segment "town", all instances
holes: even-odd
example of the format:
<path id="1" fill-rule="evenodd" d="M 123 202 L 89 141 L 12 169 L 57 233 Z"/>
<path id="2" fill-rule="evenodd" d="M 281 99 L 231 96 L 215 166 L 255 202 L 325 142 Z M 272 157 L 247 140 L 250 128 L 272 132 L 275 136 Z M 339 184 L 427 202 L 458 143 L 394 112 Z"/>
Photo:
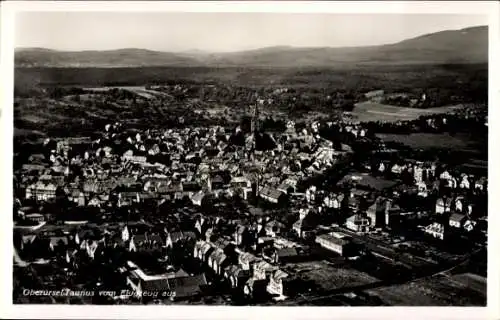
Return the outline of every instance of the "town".
<path id="1" fill-rule="evenodd" d="M 122 119 L 102 124 L 88 136 L 79 136 L 73 132 L 43 138 L 15 146 L 14 203 L 14 302 L 19 303 L 126 304 L 313 305 L 347 306 L 366 305 L 486 305 L 487 202 L 488 198 L 487 161 L 465 156 L 466 150 L 430 150 L 384 139 L 392 134 L 407 137 L 421 135 L 454 137 L 468 131 L 487 137 L 487 107 L 468 104 L 444 111 L 422 113 L 415 117 L 389 122 L 372 117 L 358 121 L 354 102 L 390 104 L 395 96 L 376 89 L 351 98 L 352 105 L 329 117 L 276 117 L 271 121 L 273 105 L 280 96 L 291 95 L 287 87 L 252 93 L 248 107 L 230 110 L 233 121 L 212 121 L 220 115 L 203 112 L 204 122 L 177 116 L 175 125 L 143 122 L 140 126 Z M 101 96 L 109 104 L 140 104 L 174 92 L 188 92 L 178 84 L 162 87 L 100 89 L 93 88 L 49 98 L 68 103 Z M 25 295 L 23 291 L 42 290 L 70 290 L 73 294 Z M 429 100 L 424 93 L 407 100 L 416 111 Z"/>

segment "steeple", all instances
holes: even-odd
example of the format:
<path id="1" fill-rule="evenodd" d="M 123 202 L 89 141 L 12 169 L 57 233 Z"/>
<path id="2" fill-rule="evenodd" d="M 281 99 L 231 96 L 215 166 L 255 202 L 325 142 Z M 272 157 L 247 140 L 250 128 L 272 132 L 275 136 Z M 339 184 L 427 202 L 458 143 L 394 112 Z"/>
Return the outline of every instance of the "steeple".
<path id="1" fill-rule="evenodd" d="M 253 108 L 253 111 L 251 123 L 251 134 L 253 134 L 260 129 L 259 122 L 259 111 L 258 104 L 257 102 Z"/>

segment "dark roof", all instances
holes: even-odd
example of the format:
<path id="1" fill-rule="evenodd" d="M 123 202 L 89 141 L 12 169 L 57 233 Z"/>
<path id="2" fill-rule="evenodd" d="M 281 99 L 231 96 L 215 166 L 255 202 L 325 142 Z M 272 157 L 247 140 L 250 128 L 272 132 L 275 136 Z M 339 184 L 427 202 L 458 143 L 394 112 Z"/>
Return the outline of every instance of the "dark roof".
<path id="1" fill-rule="evenodd" d="M 201 187 L 198 183 L 194 182 L 183 182 L 182 187 L 184 191 L 197 191 L 201 190 Z"/>
<path id="2" fill-rule="evenodd" d="M 276 255 L 281 258 L 284 257 L 291 257 L 299 255 L 296 248 L 283 248 L 281 249 L 277 249 L 276 251 Z"/>
<path id="3" fill-rule="evenodd" d="M 198 294 L 201 290 L 201 286 L 207 285 L 207 281 L 204 273 L 199 275 L 195 276 L 173 278 L 168 280 L 170 287 L 170 291 L 175 293 L 176 297 L 185 297 L 194 295 Z"/>
<path id="4" fill-rule="evenodd" d="M 459 222 L 466 218 L 466 216 L 462 214 L 457 213 L 454 213 L 450 216 L 450 220 L 454 221 Z"/>
<path id="5" fill-rule="evenodd" d="M 169 279 L 155 279 L 153 280 L 143 280 L 141 283 L 142 290 L 147 291 L 170 291 Z"/>
<path id="6" fill-rule="evenodd" d="M 276 189 L 267 187 L 263 187 L 259 192 L 261 196 L 262 195 L 271 198 L 275 199 L 279 199 L 283 194 L 282 192 Z"/>

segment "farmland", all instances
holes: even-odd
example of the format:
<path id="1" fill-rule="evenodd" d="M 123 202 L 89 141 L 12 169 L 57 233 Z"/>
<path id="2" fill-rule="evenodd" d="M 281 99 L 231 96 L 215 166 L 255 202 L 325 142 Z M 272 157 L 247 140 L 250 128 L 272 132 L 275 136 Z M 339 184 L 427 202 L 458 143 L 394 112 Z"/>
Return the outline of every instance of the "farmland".
<path id="1" fill-rule="evenodd" d="M 441 133 L 437 134 L 431 133 L 396 134 L 383 134 L 381 133 L 376 135 L 385 142 L 395 142 L 403 144 L 413 148 L 427 149 L 437 147 L 453 149 L 477 149 L 478 143 L 472 136 L 464 134 L 451 135 L 447 133 Z"/>
<path id="2" fill-rule="evenodd" d="M 365 273 L 349 268 L 344 268 L 330 265 L 322 261 L 315 261 L 313 262 L 309 262 L 299 263 L 294 266 L 296 268 L 302 268 L 305 270 L 301 273 L 301 277 L 306 280 L 311 280 L 323 290 L 333 290 L 348 287 L 368 284 L 379 280 Z"/>
<path id="3" fill-rule="evenodd" d="M 422 109 L 399 107 L 370 102 L 362 102 L 355 105 L 355 107 L 351 114 L 355 120 L 362 122 L 369 121 L 378 121 L 391 122 L 409 120 L 413 120 L 423 115 L 439 114 L 452 112 L 461 106 L 456 106 Z"/>
<path id="4" fill-rule="evenodd" d="M 484 306 L 485 299 L 484 294 L 470 288 L 467 283 L 462 283 L 458 281 L 450 281 L 449 277 L 442 275 L 435 276 L 404 284 L 367 290 L 366 293 L 379 297 L 385 304 L 405 306 L 449 306 L 453 305 L 474 306 Z"/>

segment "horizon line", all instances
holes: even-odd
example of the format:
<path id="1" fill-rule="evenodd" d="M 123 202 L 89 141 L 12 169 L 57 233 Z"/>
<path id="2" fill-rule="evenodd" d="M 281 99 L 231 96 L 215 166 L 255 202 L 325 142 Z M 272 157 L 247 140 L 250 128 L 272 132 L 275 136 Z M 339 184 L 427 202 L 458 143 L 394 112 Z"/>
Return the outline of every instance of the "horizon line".
<path id="1" fill-rule="evenodd" d="M 233 51 L 214 51 L 195 48 L 177 51 L 166 51 L 146 48 L 132 47 L 123 47 L 111 49 L 92 49 L 70 50 L 63 50 L 46 47 L 14 47 L 14 51 L 33 50 L 43 50 L 64 53 L 102 52 L 108 52 L 128 50 L 138 50 L 163 53 L 184 54 L 196 52 L 200 54 L 226 54 L 261 50 L 268 49 L 278 48 L 301 49 L 337 49 L 360 48 L 366 48 L 383 46 L 394 45 L 405 41 L 443 32 L 454 31 L 460 31 L 469 29 L 489 27 L 489 25 L 475 25 L 458 29 L 445 29 L 438 31 L 423 34 L 414 37 L 401 40 L 396 42 L 373 45 L 343 46 L 338 47 L 330 46 L 296 46 L 283 44 L 245 49 Z"/>

